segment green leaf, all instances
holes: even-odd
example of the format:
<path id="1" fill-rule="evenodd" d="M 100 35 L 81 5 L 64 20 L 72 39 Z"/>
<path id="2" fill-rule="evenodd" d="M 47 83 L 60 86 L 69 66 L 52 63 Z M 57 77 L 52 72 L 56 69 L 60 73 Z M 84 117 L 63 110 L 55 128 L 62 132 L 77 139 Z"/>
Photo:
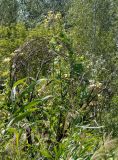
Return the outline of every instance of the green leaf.
<path id="1" fill-rule="evenodd" d="M 81 63 L 76 63 L 75 65 L 74 63 L 73 70 L 74 68 L 74 73 L 78 74 L 83 72 L 83 67 Z"/>
<path id="2" fill-rule="evenodd" d="M 27 111 L 26 112 L 19 115 L 15 117 L 14 122 L 16 122 L 20 121 L 25 118 L 27 117 L 25 116 L 27 116 L 31 113 L 37 110 L 39 108 L 35 108 L 31 109 Z"/>
<path id="3" fill-rule="evenodd" d="M 34 81 L 25 89 L 24 89 L 20 95 L 21 98 L 22 96 L 33 91 L 35 86 L 39 84 L 43 81 L 46 81 L 48 79 L 39 79 L 41 80 Z"/>
<path id="4" fill-rule="evenodd" d="M 35 100 L 31 102 L 24 106 L 24 110 L 29 109 L 39 104 L 40 102 L 41 104 L 41 100 L 39 99 L 37 100 Z"/>
<path id="5" fill-rule="evenodd" d="M 9 123 L 7 127 L 9 127 L 13 124 L 20 121 L 25 118 L 30 114 L 35 111 L 39 109 L 38 108 L 34 108 L 32 109 L 31 109 L 25 112 L 20 114 L 12 119 Z"/>
<path id="6" fill-rule="evenodd" d="M 27 79 L 26 78 L 22 78 L 24 79 L 21 79 L 14 83 L 13 88 L 14 88 L 20 84 L 25 83 L 23 82 Z"/>
<path id="7" fill-rule="evenodd" d="M 14 133 L 15 134 L 16 142 L 16 146 L 18 147 L 19 138 L 19 134 L 17 129 L 15 128 L 11 128 L 11 127 L 6 130 L 10 133 Z"/>
<path id="8" fill-rule="evenodd" d="M 42 151 L 41 149 L 41 154 L 45 157 L 51 159 L 53 158 L 49 152 L 48 150 L 44 149 Z"/>
<path id="9" fill-rule="evenodd" d="M 6 130 L 10 133 L 18 133 L 17 129 L 15 128 L 14 128 L 11 127 Z"/>

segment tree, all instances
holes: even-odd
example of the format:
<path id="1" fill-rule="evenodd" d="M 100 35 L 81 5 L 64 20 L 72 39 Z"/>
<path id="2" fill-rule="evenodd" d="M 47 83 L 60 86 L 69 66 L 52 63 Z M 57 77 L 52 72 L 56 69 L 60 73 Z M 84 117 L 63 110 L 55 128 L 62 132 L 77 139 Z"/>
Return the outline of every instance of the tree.
<path id="1" fill-rule="evenodd" d="M 29 27 L 34 27 L 37 23 L 41 23 L 41 22 L 45 17 L 48 13 L 49 11 L 56 12 L 60 12 L 64 15 L 66 13 L 65 11 L 67 8 L 67 6 L 69 2 L 68 0 L 48 0 L 50 1 L 44 0 L 33 0 L 35 1 L 29 0 L 31 1 L 27 0 L 20 0 L 19 2 L 21 9 L 22 17 L 23 19 Z"/>
<path id="2" fill-rule="evenodd" d="M 18 12 L 19 4 L 18 6 L 18 1 L 16 0 L 9 0 L 11 1 L 7 0 L 1 0 L 0 3 L 0 25 L 9 25 L 13 23 L 16 23 L 17 22 Z"/>
<path id="3" fill-rule="evenodd" d="M 117 90 L 114 90 L 113 83 L 118 83 L 116 82 L 115 82 L 117 78 L 117 73 L 116 75 L 118 65 L 115 59 L 117 58 L 117 41 L 116 43 L 117 36 L 116 32 L 117 14 L 117 2 L 115 1 L 109 1 L 107 0 L 103 1 L 99 1 L 95 0 L 97 1 L 73 1 L 69 12 L 70 18 L 68 23 L 70 23 L 70 35 L 72 35 L 73 41 L 78 53 L 86 57 L 87 59 L 85 65 L 88 65 L 88 69 L 86 71 L 86 75 L 87 73 L 89 79 L 100 82 L 103 86 L 102 91 L 103 89 L 102 94 L 100 92 L 99 97 L 100 95 L 102 96 L 98 98 L 99 109 L 97 109 L 97 105 L 95 110 L 101 110 L 103 114 L 108 112 L 108 107 L 111 111 L 113 109 L 112 106 L 111 101 L 115 94 L 116 95 Z M 104 121 L 108 121 L 105 118 Z M 114 132 L 116 132 L 115 129 Z"/>

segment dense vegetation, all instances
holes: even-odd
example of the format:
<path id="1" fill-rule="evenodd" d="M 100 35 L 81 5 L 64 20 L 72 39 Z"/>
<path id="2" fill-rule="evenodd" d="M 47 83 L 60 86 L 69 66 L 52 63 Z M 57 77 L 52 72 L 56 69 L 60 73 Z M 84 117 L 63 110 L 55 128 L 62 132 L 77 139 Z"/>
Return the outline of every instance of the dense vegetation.
<path id="1" fill-rule="evenodd" d="M 118 160 L 118 68 L 118 0 L 41 0 L 0 0 L 0 76 L 0 160 L 90 160 Z"/>

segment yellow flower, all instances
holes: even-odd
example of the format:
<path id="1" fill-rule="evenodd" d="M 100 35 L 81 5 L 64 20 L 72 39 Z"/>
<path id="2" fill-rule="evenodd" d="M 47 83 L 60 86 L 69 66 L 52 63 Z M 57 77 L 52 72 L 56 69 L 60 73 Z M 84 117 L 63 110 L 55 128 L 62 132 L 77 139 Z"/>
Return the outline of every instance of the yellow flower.
<path id="1" fill-rule="evenodd" d="M 9 56 L 8 58 L 6 58 L 2 61 L 5 63 L 10 61 L 10 60 Z"/>

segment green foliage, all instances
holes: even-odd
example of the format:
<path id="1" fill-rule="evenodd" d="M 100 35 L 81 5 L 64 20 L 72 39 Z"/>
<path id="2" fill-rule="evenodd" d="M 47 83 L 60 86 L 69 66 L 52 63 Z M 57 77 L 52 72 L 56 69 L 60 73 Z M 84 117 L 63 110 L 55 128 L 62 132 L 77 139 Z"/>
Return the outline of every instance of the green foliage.
<path id="1" fill-rule="evenodd" d="M 14 24 L 10 21 L 7 27 L 6 20 L 3 16 L 4 23 L 0 27 L 0 36 L 1 34 L 0 47 L 1 71 L 0 71 L 2 83 L 4 79 L 4 84 L 1 90 L 0 95 L 1 100 L 0 105 L 0 159 L 28 160 L 32 159 L 53 160 L 80 160 L 78 159 L 96 160 L 117 159 L 118 155 L 118 138 L 117 115 L 118 99 L 117 92 L 118 79 L 117 71 L 118 66 L 116 25 L 117 20 L 116 7 L 116 1 L 81 1 L 80 0 L 71 2 L 68 14 L 62 15 L 65 13 L 64 8 L 60 8 L 67 1 L 27 1 L 17 1 L 22 7 L 19 16 L 21 20 L 28 24 L 27 27 L 21 22 Z M 56 12 L 48 11 L 57 5 Z M 48 16 L 41 18 L 40 15 L 48 14 Z M 61 12 L 56 13 L 61 10 Z"/>
<path id="2" fill-rule="evenodd" d="M 7 0 L 1 0 L 0 3 L 0 25 L 9 25 L 13 23 L 16 23 L 18 14 L 18 9 L 19 5 L 18 7 L 18 1 L 16 0 L 9 0 L 11 1 Z"/>
<path id="3" fill-rule="evenodd" d="M 8 26 L 2 26 L 1 24 L 0 29 L 0 62 L 1 60 L 0 66 L 1 70 L 0 68 L 1 79 L 7 76 L 8 74 L 9 64 L 11 56 L 14 50 L 20 46 L 21 45 L 22 45 L 27 35 L 27 31 L 24 25 L 25 24 L 19 23 L 16 26 L 15 24 Z"/>

